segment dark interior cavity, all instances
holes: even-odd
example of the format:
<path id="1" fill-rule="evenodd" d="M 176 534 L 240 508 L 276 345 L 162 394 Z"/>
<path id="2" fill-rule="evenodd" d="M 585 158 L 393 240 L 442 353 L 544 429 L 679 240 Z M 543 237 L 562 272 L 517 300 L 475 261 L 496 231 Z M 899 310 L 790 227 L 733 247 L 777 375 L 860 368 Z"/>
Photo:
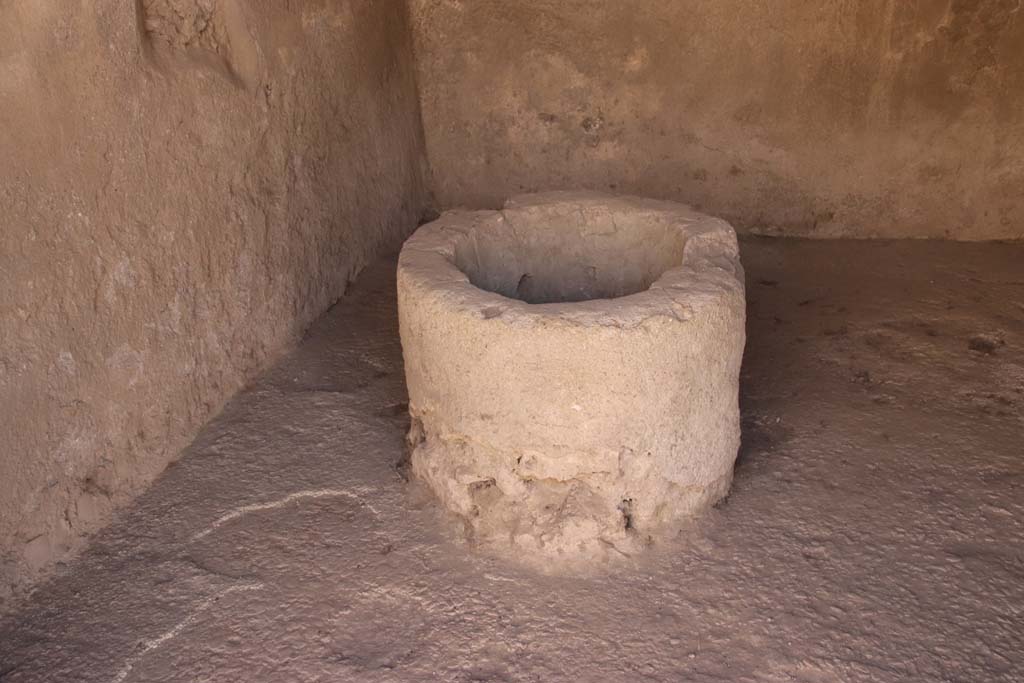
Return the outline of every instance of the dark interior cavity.
<path id="1" fill-rule="evenodd" d="M 685 239 L 677 226 L 653 220 L 646 216 L 576 216 L 555 222 L 505 221 L 467 237 L 456 245 L 455 264 L 478 288 L 532 304 L 574 302 L 598 299 L 613 299 L 645 291 L 666 271 L 681 264 Z"/>

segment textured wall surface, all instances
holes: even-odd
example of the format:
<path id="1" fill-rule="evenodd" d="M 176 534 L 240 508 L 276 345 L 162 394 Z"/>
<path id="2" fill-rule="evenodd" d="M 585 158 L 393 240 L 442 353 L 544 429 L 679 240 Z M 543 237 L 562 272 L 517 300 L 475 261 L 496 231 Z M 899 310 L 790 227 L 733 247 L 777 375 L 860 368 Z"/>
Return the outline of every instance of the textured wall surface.
<path id="1" fill-rule="evenodd" d="M 427 145 L 442 206 L 496 207 L 508 196 L 525 191 L 587 187 L 679 200 L 724 217 L 742 230 L 812 236 L 903 236 L 972 239 L 1024 237 L 1024 21 L 1020 0 L 869 0 L 850 2 L 719 0 L 410 0 Z"/>
<path id="2" fill-rule="evenodd" d="M 308 323 L 342 295 L 350 278 L 386 243 L 394 245 L 414 227 L 425 203 L 425 165 L 407 17 L 401 3 L 317 0 L 97 0 L 0 2 L 0 491 L 0 604 L 81 544 L 81 538 L 107 521 L 113 509 L 152 481 L 224 401 L 300 335 Z"/>

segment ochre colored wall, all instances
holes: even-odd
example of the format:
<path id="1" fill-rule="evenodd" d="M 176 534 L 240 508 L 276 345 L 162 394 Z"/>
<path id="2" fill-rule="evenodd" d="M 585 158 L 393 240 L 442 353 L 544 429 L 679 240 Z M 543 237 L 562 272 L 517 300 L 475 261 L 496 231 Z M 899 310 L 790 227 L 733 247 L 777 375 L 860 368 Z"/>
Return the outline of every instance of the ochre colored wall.
<path id="1" fill-rule="evenodd" d="M 583 187 L 675 199 L 728 219 L 742 230 L 801 236 L 999 238 L 1024 238 L 1024 16 L 1019 0 L 873 0 L 826 2 L 809 0 L 410 0 L 419 84 L 429 156 L 441 206 L 496 207 L 505 197 L 521 191 Z"/>
<path id="2" fill-rule="evenodd" d="M 385 244 L 395 245 L 414 228 L 426 202 L 425 165 L 407 18 L 403 4 L 361 0 L 137 0 L 0 2 L 0 484 L 0 604 L 82 544 L 82 539 L 163 470 L 222 403 L 301 334 L 307 324 L 343 294 L 349 280 Z"/>

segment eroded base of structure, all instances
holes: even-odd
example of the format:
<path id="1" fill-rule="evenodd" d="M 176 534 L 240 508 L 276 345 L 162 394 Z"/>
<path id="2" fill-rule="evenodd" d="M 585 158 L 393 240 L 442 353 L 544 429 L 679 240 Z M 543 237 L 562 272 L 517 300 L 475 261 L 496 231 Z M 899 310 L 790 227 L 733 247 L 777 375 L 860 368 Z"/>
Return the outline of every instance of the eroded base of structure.
<path id="1" fill-rule="evenodd" d="M 457 437 L 437 438 L 422 433 L 421 424 L 412 431 L 418 442 L 412 454 L 412 470 L 464 524 L 468 540 L 501 551 L 515 549 L 517 559 L 538 569 L 566 568 L 583 569 L 594 559 L 612 559 L 641 551 L 653 541 L 653 535 L 672 536 L 686 520 L 713 505 L 727 494 L 732 478 L 732 469 L 704 485 L 682 486 L 666 479 L 631 486 L 622 479 L 628 465 L 612 465 L 607 471 L 577 472 L 565 478 L 533 476 L 521 457 L 511 453 L 497 453 L 483 444 L 474 446 Z M 656 501 L 654 506 L 643 504 L 647 501 Z"/>

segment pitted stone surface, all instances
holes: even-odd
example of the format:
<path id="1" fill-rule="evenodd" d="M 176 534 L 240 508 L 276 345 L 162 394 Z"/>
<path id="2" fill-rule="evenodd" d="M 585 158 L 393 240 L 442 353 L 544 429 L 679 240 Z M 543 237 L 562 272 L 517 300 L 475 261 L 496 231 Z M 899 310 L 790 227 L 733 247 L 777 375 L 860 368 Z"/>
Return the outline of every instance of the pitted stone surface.
<path id="1" fill-rule="evenodd" d="M 420 230 L 404 245 L 397 270 L 400 325 L 410 399 L 412 469 L 465 524 L 470 536 L 484 544 L 528 549 L 527 559 L 559 557 L 570 561 L 610 552 L 630 554 L 713 504 L 728 492 L 739 441 L 738 377 L 745 336 L 744 286 L 734 232 L 726 222 L 672 203 L 591 193 L 556 192 L 516 197 L 501 211 L 450 212 Z"/>

